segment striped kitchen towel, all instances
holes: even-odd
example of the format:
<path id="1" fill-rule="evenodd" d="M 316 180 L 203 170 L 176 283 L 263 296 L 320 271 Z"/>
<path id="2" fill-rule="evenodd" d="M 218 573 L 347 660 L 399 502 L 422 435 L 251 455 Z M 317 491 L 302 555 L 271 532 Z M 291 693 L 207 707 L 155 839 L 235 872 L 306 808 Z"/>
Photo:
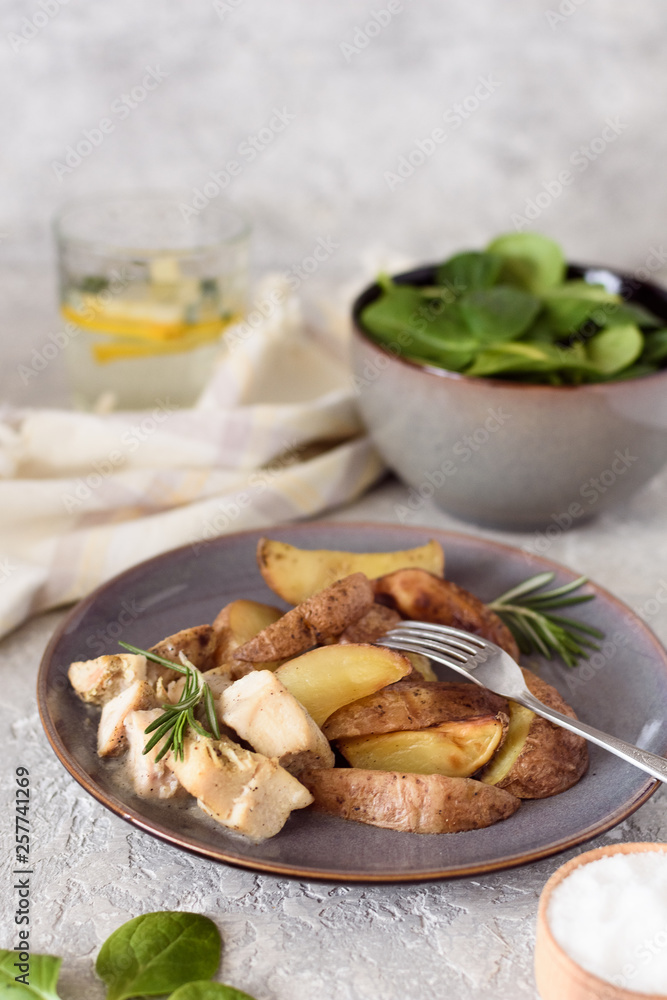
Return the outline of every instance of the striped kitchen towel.
<path id="1" fill-rule="evenodd" d="M 219 363 L 195 408 L 179 409 L 158 395 L 147 411 L 100 414 L 48 409 L 7 409 L 0 415 L 0 635 L 35 613 L 75 601 L 106 580 L 135 563 L 182 544 L 197 544 L 222 533 L 267 526 L 313 515 L 357 498 L 376 481 L 384 469 L 360 422 L 348 366 L 305 333 L 296 301 L 280 295 L 281 302 L 261 324 L 232 327 Z"/>

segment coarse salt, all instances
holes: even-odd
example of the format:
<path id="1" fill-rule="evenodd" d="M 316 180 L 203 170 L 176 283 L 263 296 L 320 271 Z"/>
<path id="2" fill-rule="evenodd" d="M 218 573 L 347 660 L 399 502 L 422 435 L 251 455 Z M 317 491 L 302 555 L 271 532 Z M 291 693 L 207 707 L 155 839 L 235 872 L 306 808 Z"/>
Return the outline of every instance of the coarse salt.
<path id="1" fill-rule="evenodd" d="M 654 851 L 610 855 L 581 865 L 555 887 L 548 905 L 547 918 L 552 934 L 562 949 L 579 965 L 601 979 L 630 991 L 667 995 L 667 851 Z"/>

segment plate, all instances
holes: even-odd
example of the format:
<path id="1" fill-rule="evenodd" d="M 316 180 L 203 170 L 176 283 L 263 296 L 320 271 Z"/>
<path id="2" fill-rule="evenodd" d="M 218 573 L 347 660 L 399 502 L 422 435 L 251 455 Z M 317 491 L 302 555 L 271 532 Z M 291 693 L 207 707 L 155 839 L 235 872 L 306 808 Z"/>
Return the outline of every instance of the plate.
<path id="1" fill-rule="evenodd" d="M 658 784 L 636 768 L 592 745 L 590 770 L 576 786 L 553 798 L 524 802 L 512 817 L 485 829 L 454 834 L 420 835 L 384 830 L 304 810 L 294 812 L 280 834 L 256 846 L 212 822 L 198 807 L 145 802 L 121 783 L 118 768 L 96 757 L 96 733 L 99 711 L 76 699 L 66 678 L 69 662 L 116 651 L 118 638 L 144 648 L 186 626 L 210 622 L 225 603 L 239 596 L 278 604 L 256 569 L 255 550 L 260 532 L 250 531 L 171 551 L 134 567 L 104 584 L 72 610 L 53 637 L 45 653 L 38 678 L 38 704 L 50 745 L 71 775 L 102 804 L 133 825 L 176 846 L 219 861 L 283 875 L 344 881 L 412 881 L 475 874 L 523 864 L 580 844 L 618 824 L 649 798 Z M 572 671 L 558 663 L 537 661 L 538 672 L 558 689 L 582 718 L 601 729 L 662 755 L 667 749 L 667 654 L 653 634 L 627 607 L 601 588 L 593 587 L 598 599 L 585 606 L 585 618 L 608 636 L 600 654 Z M 447 577 L 488 601 L 537 571 L 555 570 L 559 584 L 575 578 L 575 573 L 544 559 L 501 544 L 461 534 L 388 525 L 321 522 L 271 529 L 270 536 L 306 548 L 332 548 L 366 551 L 404 549 L 437 538 L 445 548 Z"/>

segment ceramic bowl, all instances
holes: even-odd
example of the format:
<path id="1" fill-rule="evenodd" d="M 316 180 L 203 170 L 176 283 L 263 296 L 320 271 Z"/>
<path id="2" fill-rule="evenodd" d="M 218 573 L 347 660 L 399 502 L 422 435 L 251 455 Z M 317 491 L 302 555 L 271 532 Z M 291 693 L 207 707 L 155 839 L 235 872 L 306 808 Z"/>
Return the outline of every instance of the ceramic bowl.
<path id="1" fill-rule="evenodd" d="M 665 994 L 653 994 L 639 993 L 607 982 L 579 966 L 559 945 L 551 932 L 547 918 L 547 911 L 554 889 L 579 866 L 610 855 L 636 853 L 647 851 L 667 851 L 667 844 L 646 842 L 634 843 L 623 843 L 591 850 L 572 859 L 556 871 L 547 882 L 540 897 L 538 913 L 535 952 L 535 974 L 540 1000 L 664 1000 Z"/>
<path id="2" fill-rule="evenodd" d="M 381 292 L 376 283 L 360 294 L 353 306 L 352 360 L 362 416 L 383 459 L 410 486 L 405 508 L 417 509 L 431 498 L 452 515 L 475 523 L 516 530 L 544 528 L 557 533 L 624 501 L 645 484 L 667 463 L 667 370 L 632 380 L 576 386 L 523 385 L 500 379 L 474 378 L 405 360 L 376 344 L 364 331 L 359 315 Z M 567 276 L 601 283 L 627 300 L 645 306 L 667 322 L 667 292 L 654 285 L 608 269 L 570 265 Z M 436 266 L 427 266 L 396 277 L 396 282 L 415 285 L 434 284 Z"/>

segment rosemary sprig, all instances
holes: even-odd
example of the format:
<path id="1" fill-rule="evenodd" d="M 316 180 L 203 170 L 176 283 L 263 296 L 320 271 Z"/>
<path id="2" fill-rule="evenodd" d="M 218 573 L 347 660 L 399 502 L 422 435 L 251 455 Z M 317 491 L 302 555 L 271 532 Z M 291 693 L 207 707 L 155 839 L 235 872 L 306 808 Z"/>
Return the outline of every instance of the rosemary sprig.
<path id="1" fill-rule="evenodd" d="M 575 666 L 579 658 L 588 659 L 588 651 L 600 648 L 591 639 L 603 639 L 605 634 L 590 625 L 553 612 L 558 609 L 583 603 L 594 599 L 594 594 L 574 595 L 588 580 L 584 576 L 552 590 L 543 590 L 555 577 L 554 572 L 544 572 L 534 576 L 507 591 L 488 605 L 503 620 L 514 636 L 521 652 L 528 653 L 537 652 L 548 658 L 560 657 L 569 668 Z"/>
<path id="2" fill-rule="evenodd" d="M 185 675 L 186 681 L 178 702 L 162 704 L 163 713 L 145 728 L 145 734 L 153 734 L 144 747 L 143 753 L 147 754 L 164 738 L 164 742 L 155 758 L 158 762 L 169 750 L 173 750 L 176 759 L 184 760 L 184 738 L 188 725 L 202 736 L 220 739 L 220 734 L 212 692 L 199 670 L 180 652 L 181 665 L 151 652 L 120 641 L 122 647 L 133 653 L 141 655 L 152 661 Z M 206 730 L 195 718 L 194 709 L 203 702 L 207 721 L 211 731 Z"/>

